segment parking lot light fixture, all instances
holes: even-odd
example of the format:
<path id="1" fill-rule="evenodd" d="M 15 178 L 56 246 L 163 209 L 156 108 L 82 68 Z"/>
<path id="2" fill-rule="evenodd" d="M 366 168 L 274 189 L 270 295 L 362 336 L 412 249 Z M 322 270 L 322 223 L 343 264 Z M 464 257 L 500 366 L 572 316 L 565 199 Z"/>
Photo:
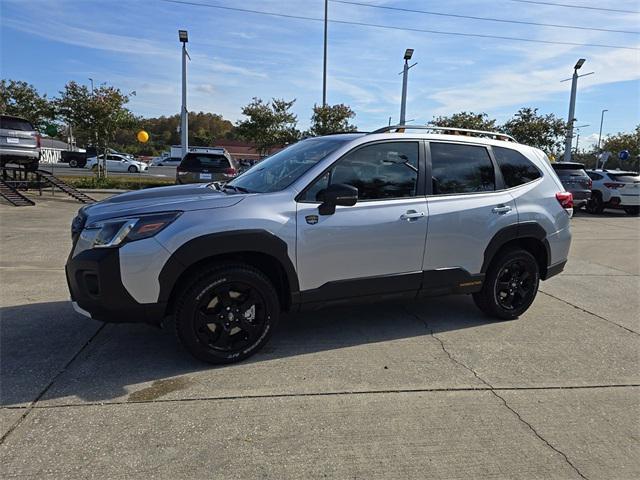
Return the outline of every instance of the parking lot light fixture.
<path id="1" fill-rule="evenodd" d="M 180 30 L 178 31 L 179 35 L 179 41 L 183 43 L 187 43 L 188 41 L 188 32 L 185 30 Z"/>
<path id="2" fill-rule="evenodd" d="M 414 50 L 415 49 L 406 49 L 404 57 L 405 62 L 406 61 L 410 60 L 413 54 Z"/>
<path id="3" fill-rule="evenodd" d="M 409 65 L 408 62 L 412 57 L 414 50 L 409 48 L 405 50 L 404 59 L 404 67 L 402 72 L 399 73 L 403 75 L 402 93 L 401 100 L 400 122 L 401 126 L 405 124 L 406 106 L 407 92 L 408 72 L 410 68 L 417 64 Z"/>
<path id="4" fill-rule="evenodd" d="M 580 58 L 575 65 L 572 77 L 569 79 L 562 80 L 562 82 L 570 80 L 572 81 L 570 98 L 569 113 L 567 123 L 567 129 L 565 141 L 565 149 L 563 159 L 564 162 L 571 162 L 571 156 L 575 115 L 575 109 L 577 86 L 577 81 L 579 77 L 593 74 L 595 72 L 590 72 L 582 75 L 578 75 L 578 70 L 582 67 L 586 60 L 585 58 Z"/>
<path id="5" fill-rule="evenodd" d="M 188 150 L 188 122 L 187 99 L 187 63 L 188 53 L 186 49 L 186 44 L 188 41 L 188 32 L 185 30 L 179 30 L 179 39 L 182 44 L 182 95 L 181 116 L 180 131 L 181 135 L 182 157 L 183 159 Z"/>
<path id="6" fill-rule="evenodd" d="M 580 59 L 579 59 L 574 67 L 575 70 L 579 70 L 583 65 L 586 60 L 587 59 L 582 58 Z"/>

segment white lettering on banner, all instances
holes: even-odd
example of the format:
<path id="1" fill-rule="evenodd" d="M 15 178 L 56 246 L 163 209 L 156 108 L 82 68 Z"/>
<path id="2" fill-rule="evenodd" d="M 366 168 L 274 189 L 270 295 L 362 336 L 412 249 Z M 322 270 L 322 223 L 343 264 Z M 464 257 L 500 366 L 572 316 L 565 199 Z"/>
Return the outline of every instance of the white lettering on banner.
<path id="1" fill-rule="evenodd" d="M 40 148 L 40 163 L 59 163 L 61 159 L 61 155 L 62 149 Z"/>

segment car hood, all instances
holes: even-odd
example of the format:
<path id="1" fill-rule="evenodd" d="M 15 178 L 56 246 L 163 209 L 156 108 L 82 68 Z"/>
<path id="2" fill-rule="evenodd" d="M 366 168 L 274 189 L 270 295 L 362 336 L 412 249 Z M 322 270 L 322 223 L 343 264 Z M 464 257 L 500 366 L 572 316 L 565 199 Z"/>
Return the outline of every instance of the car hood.
<path id="1" fill-rule="evenodd" d="M 229 207 L 235 205 L 243 200 L 247 195 L 241 194 L 225 193 L 210 187 L 206 184 L 188 184 L 164 187 L 158 187 L 119 194 L 102 201 L 82 207 L 81 212 L 93 221 L 109 218 L 159 212 L 168 211 L 188 211 Z"/>

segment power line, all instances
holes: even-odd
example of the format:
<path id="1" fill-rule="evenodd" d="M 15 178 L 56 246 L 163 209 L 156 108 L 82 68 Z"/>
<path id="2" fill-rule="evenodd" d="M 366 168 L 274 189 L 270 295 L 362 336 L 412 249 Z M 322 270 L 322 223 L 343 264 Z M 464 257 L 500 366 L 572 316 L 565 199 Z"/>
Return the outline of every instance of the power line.
<path id="1" fill-rule="evenodd" d="M 452 32 L 385 25 L 361 22 L 338 20 L 328 20 L 332 23 L 404 31 L 466 37 L 506 40 L 533 43 L 586 47 L 606 48 L 634 50 L 640 50 L 640 48 L 636 47 L 602 44 L 550 41 L 517 37 L 481 34 L 456 32 Z M 234 11 L 275 17 L 324 22 L 324 18 L 319 18 L 254 10 L 242 8 L 217 5 L 206 3 L 200 3 L 183 0 L 161 0 L 162 2 Z"/>
<path id="2" fill-rule="evenodd" d="M 627 13 L 636 14 L 640 13 L 640 11 L 625 10 L 608 8 L 587 6 L 581 5 L 563 4 L 559 3 L 538 1 L 528 0 L 512 0 L 510 1 L 521 3 L 538 4 L 542 5 L 562 7 L 569 8 L 584 9 L 591 10 L 612 12 L 621 13 Z"/>
<path id="3" fill-rule="evenodd" d="M 464 15 L 429 11 L 379 5 L 375 5 L 361 2 L 344 0 L 328 0 L 336 3 L 368 7 L 372 8 L 423 14 L 437 16 L 458 18 L 465 19 L 484 21 L 507 23 L 526 25 L 583 30 L 591 30 L 614 33 L 620 33 L 640 35 L 640 32 L 592 27 L 577 26 L 560 24 L 555 24 L 541 23 L 526 21 L 512 20 Z"/>

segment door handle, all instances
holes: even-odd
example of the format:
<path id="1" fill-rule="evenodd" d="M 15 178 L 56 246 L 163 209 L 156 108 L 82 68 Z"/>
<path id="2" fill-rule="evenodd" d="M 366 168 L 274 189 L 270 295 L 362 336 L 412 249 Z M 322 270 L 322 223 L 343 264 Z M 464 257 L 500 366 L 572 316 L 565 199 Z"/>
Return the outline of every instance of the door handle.
<path id="1" fill-rule="evenodd" d="M 497 206 L 492 209 L 492 212 L 498 214 L 505 214 L 511 211 L 513 209 L 509 206 L 505 205 L 499 205 L 501 206 Z"/>
<path id="2" fill-rule="evenodd" d="M 411 220 L 420 218 L 425 216 L 425 212 L 418 212 L 414 210 L 410 210 L 403 214 L 399 217 L 403 220 L 411 221 Z"/>

